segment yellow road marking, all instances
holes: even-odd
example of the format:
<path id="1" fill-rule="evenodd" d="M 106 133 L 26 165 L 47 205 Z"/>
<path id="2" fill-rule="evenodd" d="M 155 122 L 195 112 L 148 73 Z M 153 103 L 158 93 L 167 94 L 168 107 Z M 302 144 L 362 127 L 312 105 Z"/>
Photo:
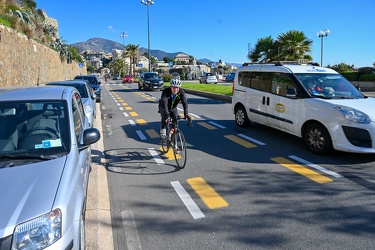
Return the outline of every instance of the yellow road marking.
<path id="1" fill-rule="evenodd" d="M 306 168 L 299 164 L 293 162 L 285 158 L 281 157 L 275 157 L 270 159 L 289 169 L 306 177 L 318 183 L 324 184 L 325 183 L 332 182 L 333 180 L 318 173 L 310 169 Z"/>
<path id="2" fill-rule="evenodd" d="M 130 112 L 128 113 L 132 116 L 139 116 L 137 112 Z"/>
<path id="3" fill-rule="evenodd" d="M 145 125 L 148 123 L 143 119 L 136 119 L 137 123 L 141 125 Z"/>
<path id="4" fill-rule="evenodd" d="M 210 130 L 213 130 L 218 128 L 216 127 L 211 125 L 205 122 L 198 122 L 198 124 Z"/>
<path id="5" fill-rule="evenodd" d="M 128 106 L 128 104 L 124 102 L 124 103 L 121 104 L 124 106 Z"/>
<path id="6" fill-rule="evenodd" d="M 164 153 L 163 156 L 164 156 L 169 160 L 175 160 L 174 155 L 173 149 L 171 148 L 169 148 L 168 152 Z M 180 157 L 178 154 L 177 156 L 178 160 Z M 162 151 L 162 148 L 160 148 L 160 151 Z"/>
<path id="7" fill-rule="evenodd" d="M 215 209 L 228 206 L 228 204 L 225 200 L 225 199 L 220 196 L 204 179 L 200 177 L 195 177 L 197 178 L 193 178 L 187 179 L 187 181 L 190 185 L 200 197 L 207 206 L 207 207 L 211 209 Z"/>
<path id="8" fill-rule="evenodd" d="M 147 133 L 150 138 L 158 138 L 159 136 L 159 134 L 153 129 L 149 129 L 145 131 Z"/>
<path id="9" fill-rule="evenodd" d="M 134 110 L 130 107 L 125 107 L 125 110 Z"/>
<path id="10" fill-rule="evenodd" d="M 120 99 L 119 101 L 120 103 L 124 103 L 124 100 Z"/>
<path id="11" fill-rule="evenodd" d="M 230 140 L 247 148 L 252 148 L 256 147 L 256 145 L 249 142 L 239 137 L 232 135 L 228 135 L 224 136 L 224 137 Z"/>

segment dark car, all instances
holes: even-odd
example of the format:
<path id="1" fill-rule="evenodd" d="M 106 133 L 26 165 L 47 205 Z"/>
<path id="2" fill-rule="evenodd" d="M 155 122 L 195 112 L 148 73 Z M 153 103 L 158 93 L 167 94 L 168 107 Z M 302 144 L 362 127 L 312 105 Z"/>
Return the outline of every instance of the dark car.
<path id="1" fill-rule="evenodd" d="M 96 95 L 96 102 L 100 102 L 101 96 L 101 89 L 100 85 L 101 83 L 95 75 L 78 75 L 73 79 L 81 79 L 88 80 L 92 88 L 93 88 Z"/>
<path id="2" fill-rule="evenodd" d="M 157 73 L 153 72 L 145 72 L 141 74 L 138 85 L 139 90 L 141 89 L 145 90 L 149 90 L 160 89 L 160 90 L 164 89 L 164 84 L 163 80 Z"/>
<path id="3" fill-rule="evenodd" d="M 120 79 L 119 75 L 115 74 L 112 79 L 115 80 L 120 80 Z"/>
<path id="4" fill-rule="evenodd" d="M 229 73 L 226 77 L 226 82 L 233 82 L 235 77 L 235 72 L 231 72 L 233 73 Z"/>

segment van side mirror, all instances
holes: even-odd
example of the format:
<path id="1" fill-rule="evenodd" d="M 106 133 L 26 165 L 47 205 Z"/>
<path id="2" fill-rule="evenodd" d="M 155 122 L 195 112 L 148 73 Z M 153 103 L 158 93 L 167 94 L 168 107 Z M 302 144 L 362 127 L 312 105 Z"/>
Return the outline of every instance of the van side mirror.
<path id="1" fill-rule="evenodd" d="M 287 90 L 287 97 L 296 97 L 297 95 L 297 93 L 296 88 L 292 87 L 288 87 Z"/>

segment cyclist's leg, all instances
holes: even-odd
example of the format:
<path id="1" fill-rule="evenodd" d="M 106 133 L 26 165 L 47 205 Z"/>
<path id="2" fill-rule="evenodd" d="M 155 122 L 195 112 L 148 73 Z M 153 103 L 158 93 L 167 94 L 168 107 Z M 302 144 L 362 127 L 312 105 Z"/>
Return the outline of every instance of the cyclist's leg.
<path id="1" fill-rule="evenodd" d="M 170 116 L 172 119 L 172 124 L 175 123 L 178 116 L 178 112 L 177 108 L 175 108 L 170 111 Z"/>

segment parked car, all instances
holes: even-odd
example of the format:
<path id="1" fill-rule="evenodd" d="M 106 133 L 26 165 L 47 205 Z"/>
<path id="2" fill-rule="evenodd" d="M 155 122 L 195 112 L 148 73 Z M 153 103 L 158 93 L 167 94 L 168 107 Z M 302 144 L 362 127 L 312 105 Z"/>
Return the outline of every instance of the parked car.
<path id="1" fill-rule="evenodd" d="M 96 102 L 100 102 L 101 96 L 101 86 L 100 88 L 101 83 L 98 78 L 94 75 L 78 75 L 73 79 L 81 79 L 88 80 L 92 88 L 93 88 L 96 95 Z"/>
<path id="2" fill-rule="evenodd" d="M 174 72 L 171 74 L 174 79 L 179 79 L 180 81 L 180 77 L 181 78 L 179 73 L 175 72 Z"/>
<path id="3" fill-rule="evenodd" d="M 87 80 L 84 80 L 76 79 L 74 80 L 50 82 L 45 85 L 67 86 L 71 86 L 76 88 L 79 92 L 81 96 L 82 102 L 84 108 L 85 116 L 87 117 L 89 124 L 90 127 L 92 127 L 96 116 L 96 106 L 95 99 L 96 101 L 96 96 L 92 88 Z"/>
<path id="4" fill-rule="evenodd" d="M 119 75 L 115 74 L 112 79 L 115 80 L 120 80 L 120 79 Z"/>
<path id="5" fill-rule="evenodd" d="M 229 73 L 226 77 L 226 82 L 233 82 L 235 77 L 235 72 L 233 72 Z"/>
<path id="6" fill-rule="evenodd" d="M 269 126 L 302 138 L 303 142 L 310 151 L 317 154 L 326 154 L 336 150 L 348 152 L 367 153 L 375 153 L 375 99 L 366 97 L 344 77 L 335 71 L 329 68 L 320 67 L 316 64 L 301 61 L 293 64 L 289 63 L 263 64 L 250 64 L 238 68 L 233 85 L 232 107 L 237 125 L 243 127 L 249 125 L 251 121 Z"/>
<path id="7" fill-rule="evenodd" d="M 122 81 L 124 83 L 134 83 L 134 76 L 132 75 L 125 75 Z"/>
<path id="8" fill-rule="evenodd" d="M 164 83 L 160 76 L 155 72 L 144 72 L 143 74 L 142 72 L 140 79 L 139 78 L 138 88 L 139 90 L 143 89 L 144 90 L 153 90 L 157 89 L 161 90 L 164 89 Z"/>
<path id="9" fill-rule="evenodd" d="M 215 74 L 216 73 L 204 73 L 199 79 L 199 83 L 213 83 L 217 84 L 217 78 Z"/>
<path id="10" fill-rule="evenodd" d="M 101 137 L 97 128 L 88 128 L 79 93 L 75 88 L 63 86 L 59 87 L 43 86 L 45 87 L 15 88 L 0 88 L 0 188 L 2 192 L 0 200 L 0 215 L 1 249 L 85 249 L 85 213 L 86 195 L 91 162 L 91 150 L 90 145 L 98 141 Z"/>

